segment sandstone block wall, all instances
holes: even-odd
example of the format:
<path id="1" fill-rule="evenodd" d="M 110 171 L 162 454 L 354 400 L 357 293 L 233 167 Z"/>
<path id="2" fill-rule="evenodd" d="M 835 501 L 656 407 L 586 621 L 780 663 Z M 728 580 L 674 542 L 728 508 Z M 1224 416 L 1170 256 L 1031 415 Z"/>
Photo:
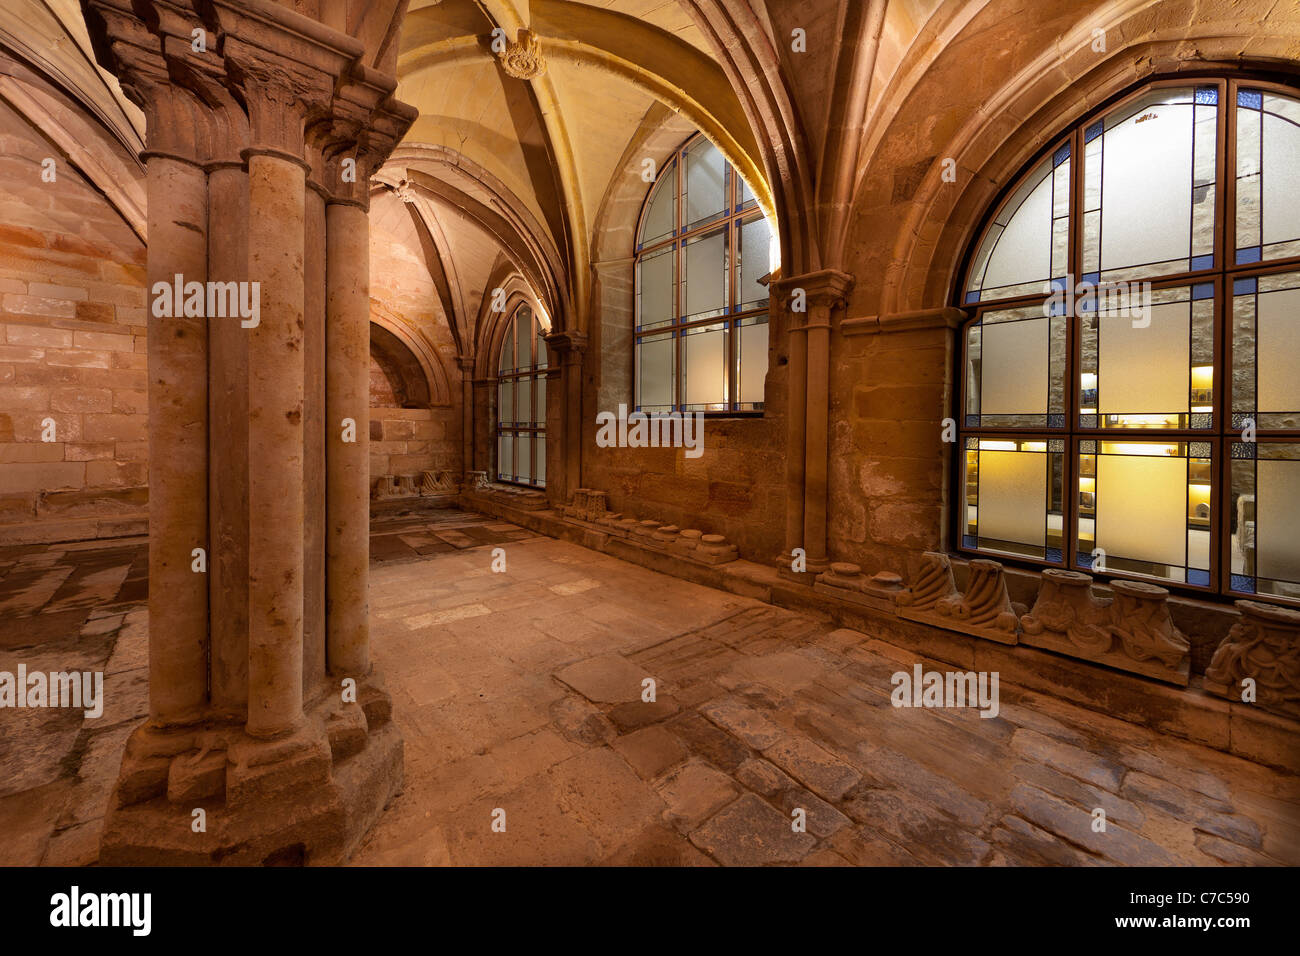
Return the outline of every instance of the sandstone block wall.
<path id="1" fill-rule="evenodd" d="M 140 534 L 147 529 L 148 480 L 145 247 L 106 200 L 65 163 L 57 164 L 55 182 L 42 181 L 42 162 L 52 151 L 14 114 L 0 104 L 0 545 Z M 54 421 L 53 441 L 41 441 L 48 421 Z"/>
<path id="2" fill-rule="evenodd" d="M 425 470 L 448 470 L 459 473 L 461 469 L 460 411 L 457 407 L 418 409 L 372 407 L 370 411 L 370 474 L 372 479 L 382 475 L 418 474 Z"/>
<path id="3" fill-rule="evenodd" d="M 948 398 L 952 380 L 951 333 L 942 328 L 874 335 L 834 336 L 831 367 L 831 420 L 828 483 L 828 544 L 834 558 L 859 564 L 868 574 L 887 569 L 908 575 L 921 552 L 942 550 L 947 546 L 948 510 L 947 476 L 952 447 L 941 440 L 943 418 L 951 414 Z"/>

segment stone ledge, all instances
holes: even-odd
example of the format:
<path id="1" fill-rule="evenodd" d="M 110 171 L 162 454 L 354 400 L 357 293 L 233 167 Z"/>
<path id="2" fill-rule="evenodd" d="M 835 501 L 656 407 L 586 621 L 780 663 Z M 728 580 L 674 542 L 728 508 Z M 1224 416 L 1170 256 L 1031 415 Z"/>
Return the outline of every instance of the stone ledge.
<path id="1" fill-rule="evenodd" d="M 148 533 L 148 515 L 146 511 L 135 514 L 115 514 L 111 516 L 39 521 L 17 524 L 0 524 L 0 547 L 6 546 L 74 542 L 140 536 Z"/>
<path id="2" fill-rule="evenodd" d="M 1300 724 L 1249 705 L 1222 700 L 1206 691 L 1200 678 L 1194 675 L 1186 689 L 1034 647 L 1004 645 L 902 619 L 892 610 L 881 610 L 824 589 L 784 580 L 777 568 L 741 559 L 713 567 L 697 564 L 669 551 L 642 548 L 608 532 L 566 519 L 552 510 L 522 511 L 472 493 L 462 493 L 462 504 L 507 520 L 541 534 L 578 544 L 672 576 L 786 608 L 802 611 L 964 669 L 998 670 L 1005 680 L 1027 690 L 1059 697 L 1084 708 L 1289 772 L 1300 771 Z"/>
<path id="3" fill-rule="evenodd" d="M 966 317 L 966 313 L 957 307 L 942 307 L 937 309 L 918 310 L 909 312 L 844 319 L 840 324 L 839 331 L 845 336 L 877 334 L 935 328 L 955 329 Z"/>

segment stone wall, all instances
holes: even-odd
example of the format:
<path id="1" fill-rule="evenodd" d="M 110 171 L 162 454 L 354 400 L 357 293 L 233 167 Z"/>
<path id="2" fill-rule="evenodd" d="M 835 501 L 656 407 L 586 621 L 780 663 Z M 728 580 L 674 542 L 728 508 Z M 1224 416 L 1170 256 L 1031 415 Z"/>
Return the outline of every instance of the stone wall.
<path id="1" fill-rule="evenodd" d="M 461 470 L 460 412 L 458 408 L 415 409 L 372 407 L 370 411 L 370 473 L 372 480 L 380 476 L 417 474 L 426 470 L 448 470 L 459 474 Z"/>
<path id="2" fill-rule="evenodd" d="M 942 419 L 949 415 L 949 397 L 952 386 L 952 335 L 945 327 L 874 335 L 837 335 L 832 338 L 830 439 L 828 481 L 828 549 L 834 558 L 859 564 L 867 573 L 889 570 L 908 575 L 921 552 L 943 550 L 948 543 L 947 477 L 952 446 L 941 441 Z"/>
<path id="3" fill-rule="evenodd" d="M 610 509 L 726 536 L 747 559 L 766 562 L 782 551 L 785 492 L 784 364 L 781 352 L 786 338 L 772 331 L 765 410 L 761 416 L 738 418 L 706 418 L 702 456 L 688 459 L 683 448 L 597 448 L 595 415 L 603 410 L 617 414 L 619 402 L 634 408 L 633 393 L 630 302 L 625 309 L 615 307 L 610 296 L 602 320 L 593 324 L 593 335 L 584 359 L 582 456 L 582 484 L 608 492 Z M 601 279 L 614 285 L 619 300 L 630 297 L 630 283 Z M 601 344 L 607 339 L 614 339 L 612 347 Z M 609 321 L 616 314 L 623 322 Z"/>
<path id="4" fill-rule="evenodd" d="M 65 162 L 55 164 L 55 182 L 43 182 L 41 163 L 52 151 L 25 122 L 0 103 L 0 544 L 81 539 L 143 533 L 147 530 L 148 468 L 144 245 L 108 202 Z"/>

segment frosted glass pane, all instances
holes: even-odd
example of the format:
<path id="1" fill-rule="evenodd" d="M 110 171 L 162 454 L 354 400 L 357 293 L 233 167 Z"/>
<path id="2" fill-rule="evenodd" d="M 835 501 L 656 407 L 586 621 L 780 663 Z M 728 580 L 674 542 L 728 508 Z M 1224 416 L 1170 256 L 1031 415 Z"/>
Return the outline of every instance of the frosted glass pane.
<path id="1" fill-rule="evenodd" d="M 1132 316 L 1113 313 L 1100 315 L 1100 332 L 1099 409 L 1100 413 L 1161 413 L 1187 411 L 1190 393 L 1189 303 L 1184 302 L 1151 305 L 1150 326 L 1134 328 Z"/>
<path id="2" fill-rule="evenodd" d="M 539 335 L 536 342 L 537 354 L 537 363 L 539 367 L 546 367 L 549 361 L 547 348 L 544 337 Z"/>
<path id="3" fill-rule="evenodd" d="M 760 218 L 743 224 L 740 231 L 740 260 L 738 282 L 738 295 L 741 306 L 768 300 L 768 289 L 757 281 L 771 271 L 771 249 L 773 234 L 765 218 Z"/>
<path id="4" fill-rule="evenodd" d="M 1099 455 L 1097 459 L 1096 545 L 1112 557 L 1184 567 L 1187 542 L 1187 462 L 1184 458 L 1125 455 Z"/>
<path id="5" fill-rule="evenodd" d="M 545 433 L 537 435 L 534 441 L 535 454 L 536 458 L 536 473 L 534 476 L 535 483 L 544 485 L 546 477 L 546 446 Z"/>
<path id="6" fill-rule="evenodd" d="M 1258 388 L 1257 407 L 1264 411 L 1300 411 L 1300 294 L 1300 288 L 1281 291 L 1259 294 L 1257 301 L 1257 362 Z M 1249 347 L 1247 343 L 1238 342 L 1237 348 Z"/>
<path id="7" fill-rule="evenodd" d="M 532 341 L 534 337 L 532 314 L 530 308 L 524 307 L 517 314 L 515 327 L 517 343 L 516 347 L 517 367 L 524 369 L 529 368 L 532 364 Z"/>
<path id="8" fill-rule="evenodd" d="M 684 217 L 687 228 L 724 212 L 726 207 L 725 186 L 725 175 L 726 163 L 720 152 L 708 140 L 701 140 L 686 153 L 686 213 Z"/>
<path id="9" fill-rule="evenodd" d="M 532 480 L 530 450 L 531 442 L 529 434 L 520 434 L 516 436 L 515 447 L 515 463 L 517 479 L 524 481 Z"/>
<path id="10" fill-rule="evenodd" d="M 746 182 L 738 177 L 740 188 L 740 202 L 742 205 L 756 199 L 755 195 Z"/>
<path id="11" fill-rule="evenodd" d="M 643 327 L 671 321 L 674 317 L 675 303 L 675 251 L 671 248 L 642 259 L 638 266 L 639 298 L 639 309 L 638 324 Z"/>
<path id="12" fill-rule="evenodd" d="M 515 348 L 514 337 L 508 327 L 503 338 L 498 367 L 500 371 L 513 371 L 515 367 L 514 362 Z"/>
<path id="13" fill-rule="evenodd" d="M 765 401 L 765 378 L 768 368 L 769 323 L 764 322 L 742 326 L 739 331 L 740 361 L 739 403 L 761 403 Z"/>
<path id="14" fill-rule="evenodd" d="M 1106 131 L 1104 138 L 1102 192 L 1102 269 L 1106 271 L 1133 265 L 1190 258 L 1190 245 L 1193 121 L 1193 106 L 1189 103 L 1156 103 L 1138 110 L 1136 115 Z"/>
<path id="15" fill-rule="evenodd" d="M 979 458 L 978 533 L 980 538 L 1012 542 L 1040 547 L 1044 545 L 1047 492 L 1047 455 L 1010 451 L 980 451 Z"/>
<path id="16" fill-rule="evenodd" d="M 515 421 L 522 423 L 530 422 L 532 417 L 532 406 L 531 402 L 532 396 L 532 380 L 528 378 L 518 379 L 516 385 L 516 402 Z"/>
<path id="17" fill-rule="evenodd" d="M 498 435 L 498 476 L 508 480 L 513 480 L 513 449 L 514 445 L 513 434 Z"/>
<path id="18" fill-rule="evenodd" d="M 982 359 L 981 414 L 1047 414 L 1048 377 L 1049 319 L 1043 318 L 997 323 L 987 323 L 982 326 Z"/>
<path id="19" fill-rule="evenodd" d="M 700 332 L 685 337 L 685 380 L 686 392 L 685 405 L 719 404 L 727 402 L 726 361 L 726 332 L 722 328 L 716 331 Z"/>
<path id="20" fill-rule="evenodd" d="M 514 403 L 515 383 L 513 379 L 498 383 L 498 422 L 509 423 L 514 422 Z"/>
<path id="21" fill-rule="evenodd" d="M 1256 545 L 1256 573 L 1263 578 L 1288 581 L 1300 581 L 1300 506 L 1300 462 L 1280 460 L 1261 460 L 1257 462 Z"/>
<path id="22" fill-rule="evenodd" d="M 1267 244 L 1295 239 L 1300 235 L 1300 124 L 1300 105 L 1279 97 L 1266 96 L 1263 123 L 1263 242 Z M 1277 115 L 1269 110 L 1291 113 L 1290 117 Z"/>
<path id="23" fill-rule="evenodd" d="M 647 339 L 638 344 L 638 403 L 641 407 L 670 406 L 674 403 L 674 377 L 675 359 L 673 338 L 666 337 L 658 339 Z"/>
<path id="24" fill-rule="evenodd" d="M 991 289 L 1050 278 L 1052 239 L 1052 177 L 1048 168 L 1043 174 L 1042 180 L 1013 214 L 991 254 L 982 288 Z"/>
<path id="25" fill-rule="evenodd" d="M 718 311 L 726 308 L 726 234 L 724 230 L 690 242 L 686 245 L 683 266 L 683 281 L 685 288 L 685 317 L 691 317 Z"/>
<path id="26" fill-rule="evenodd" d="M 536 381 L 536 406 L 534 410 L 534 423 L 539 427 L 545 427 L 546 423 L 546 377 L 538 377 Z"/>
<path id="27" fill-rule="evenodd" d="M 675 207 L 676 173 L 675 163 L 670 165 L 660 172 L 651 198 L 648 204 L 639 241 L 643 245 L 655 242 L 672 234 L 675 228 Z"/>

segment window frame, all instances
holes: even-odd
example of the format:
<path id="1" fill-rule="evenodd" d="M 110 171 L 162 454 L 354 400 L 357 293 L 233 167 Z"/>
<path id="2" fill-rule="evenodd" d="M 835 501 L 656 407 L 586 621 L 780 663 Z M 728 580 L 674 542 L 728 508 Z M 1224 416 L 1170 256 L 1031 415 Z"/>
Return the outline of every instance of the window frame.
<path id="1" fill-rule="evenodd" d="M 1245 89 L 1276 93 L 1300 102 L 1300 80 L 1281 81 L 1275 73 L 1202 71 L 1153 79 L 1134 85 L 1065 125 L 1003 187 L 988 207 L 953 276 L 949 299 L 967 315 L 957 328 L 955 388 L 952 393 L 957 437 L 950 456 L 952 505 L 948 508 L 950 551 L 969 557 L 982 557 L 1036 569 L 1055 568 L 1089 572 L 1105 580 L 1124 579 L 1155 583 L 1172 591 L 1223 600 L 1250 599 L 1300 607 L 1300 597 L 1233 589 L 1231 480 L 1232 446 L 1241 441 L 1241 428 L 1233 428 L 1232 391 L 1234 280 L 1300 271 L 1300 256 L 1237 263 L 1237 159 L 1238 91 Z M 1077 315 L 1067 316 L 1064 373 L 1065 425 L 1056 427 L 967 426 L 969 330 L 987 313 L 1043 304 L 1049 296 L 1041 292 L 966 302 L 969 273 L 1005 204 L 1037 166 L 1068 143 L 1070 150 L 1067 275 L 1082 280 L 1085 137 L 1090 126 L 1155 90 L 1186 87 L 1218 89 L 1213 265 L 1209 268 L 1124 279 L 1120 282 L 1150 282 L 1152 291 L 1209 284 L 1213 287 L 1213 427 L 1159 428 L 1083 427 L 1079 417 L 1083 406 L 1079 359 L 1083 324 Z M 1166 443 L 1209 442 L 1210 450 L 1209 584 L 1199 585 L 1106 567 L 1098 571 L 1079 563 L 1080 443 L 1091 440 Z M 991 440 L 1065 440 L 1062 483 L 1062 562 L 983 549 L 965 544 L 968 510 L 965 456 L 968 438 Z M 1257 444 L 1300 442 L 1300 429 L 1257 428 Z"/>
<path id="2" fill-rule="evenodd" d="M 495 352 L 494 396 L 495 418 L 494 473 L 498 482 L 531 489 L 545 489 L 547 476 L 537 474 L 538 445 L 546 440 L 546 410 L 543 406 L 538 415 L 538 382 L 546 377 L 550 366 L 550 348 L 546 349 L 546 364 L 538 364 L 539 352 L 538 342 L 544 330 L 535 305 L 521 300 L 510 313 L 510 317 L 502 324 L 503 332 Z M 501 438 L 508 433 L 512 438 L 524 434 L 529 434 L 530 474 L 534 477 L 528 482 L 517 481 L 513 470 L 510 478 L 502 477 L 500 456 Z M 508 380 L 514 383 L 513 396 L 517 396 L 520 381 L 528 381 L 530 392 L 530 407 L 533 413 L 532 420 L 524 426 L 513 420 L 508 426 L 503 421 L 500 401 L 501 383 Z M 514 368 L 508 372 L 501 369 L 501 356 L 508 340 L 516 349 L 518 340 L 517 326 L 524 310 L 528 310 L 534 333 L 530 337 L 530 365 L 520 366 L 517 354 Z"/>
<path id="3" fill-rule="evenodd" d="M 765 402 L 741 403 L 739 366 L 740 330 L 748 320 L 760 317 L 770 322 L 770 294 L 759 306 L 741 309 L 737 300 L 739 291 L 740 235 L 744 225 L 766 218 L 754 194 L 742 203 L 740 194 L 745 183 L 723 154 L 725 210 L 690 228 L 684 223 L 686 191 L 686 154 L 707 138 L 697 132 L 682 142 L 660 166 L 660 173 L 643 198 L 635 227 L 633 254 L 632 363 L 632 393 L 630 407 L 639 410 L 641 375 L 637 349 L 642 340 L 668 334 L 672 336 L 674 362 L 671 408 L 649 414 L 688 413 L 699 411 L 709 418 L 761 418 L 765 413 Z M 726 280 L 727 303 L 721 313 L 689 320 L 683 318 L 686 291 L 683 273 L 686 245 L 721 230 L 725 232 L 727 273 Z M 705 409 L 686 406 L 685 338 L 695 330 L 726 324 L 727 409 Z M 640 324 L 641 262 L 668 249 L 673 258 L 673 319 L 653 328 L 643 329 Z M 640 239 L 653 200 L 669 185 L 675 191 L 672 233 L 644 245 Z M 672 169 L 671 185 L 662 173 Z M 741 408 L 746 403 L 756 407 Z"/>

